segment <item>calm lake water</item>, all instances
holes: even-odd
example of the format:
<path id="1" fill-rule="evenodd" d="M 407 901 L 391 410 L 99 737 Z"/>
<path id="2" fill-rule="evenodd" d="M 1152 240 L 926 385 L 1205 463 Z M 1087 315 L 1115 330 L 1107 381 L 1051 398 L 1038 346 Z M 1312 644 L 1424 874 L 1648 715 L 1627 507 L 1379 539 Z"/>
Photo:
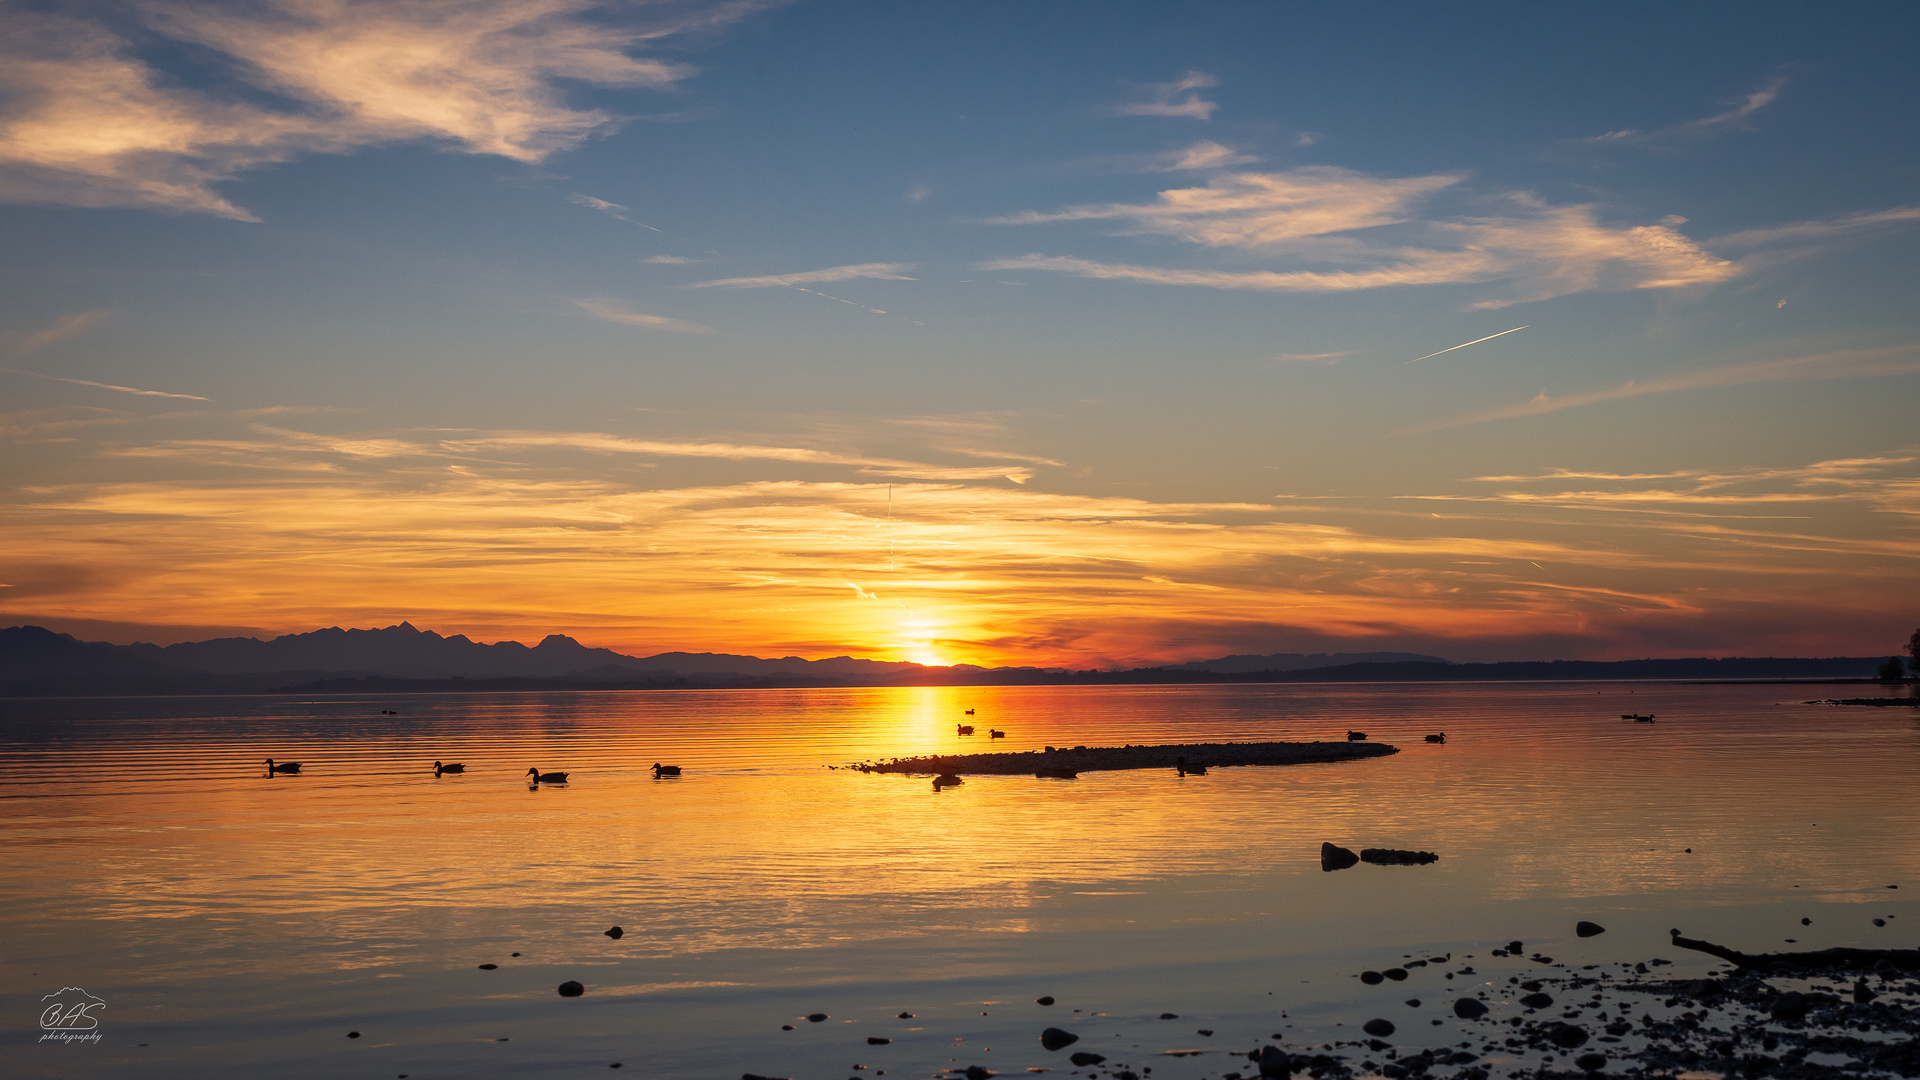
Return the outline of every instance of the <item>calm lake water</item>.
<path id="1" fill-rule="evenodd" d="M 1828 687 L 1640 684 L 973 688 L 0 701 L 0 925 L 8 1076 L 568 1076 L 618 1063 L 652 1077 L 928 1077 L 975 1062 L 1004 1074 L 1067 1064 L 1034 1039 L 1047 1023 L 1073 1027 L 1092 1048 L 1150 1059 L 1156 1080 L 1213 1077 L 1247 1062 L 1227 1056 L 1279 1034 L 1303 1044 L 1348 1036 L 1359 1021 L 1394 1009 L 1406 1047 L 1457 1039 L 1446 997 L 1527 965 L 1487 955 L 1515 937 L 1566 965 L 1668 957 L 1682 974 L 1718 963 L 1670 948 L 1668 927 L 1748 950 L 1919 945 L 1920 710 L 1806 706 Z M 1134 743 L 1339 739 L 1351 727 L 1403 749 L 1389 758 L 1324 766 L 1090 773 L 1075 781 L 975 776 L 958 788 L 825 767 L 899 755 Z M 76 986 L 103 1000 L 97 1042 L 41 1043 L 41 996 Z M 1437 851 L 1436 865 L 1321 871 L 1317 850 L 1323 842 Z M 1437 965 L 1400 984 L 1362 986 L 1355 972 L 1446 953 L 1480 972 L 1444 982 Z M 528 789 L 527 768 L 571 772 L 571 784 Z M 1002 742 L 956 735 L 961 720 L 1008 731 Z M 265 758 L 303 762 L 297 776 L 266 776 Z M 433 776 L 434 759 L 465 762 L 465 775 Z M 1606 935 L 1576 939 L 1577 919 L 1604 923 Z M 654 761 L 683 766 L 681 778 L 653 779 Z M 568 978 L 588 986 L 578 1000 L 554 992 Z"/>

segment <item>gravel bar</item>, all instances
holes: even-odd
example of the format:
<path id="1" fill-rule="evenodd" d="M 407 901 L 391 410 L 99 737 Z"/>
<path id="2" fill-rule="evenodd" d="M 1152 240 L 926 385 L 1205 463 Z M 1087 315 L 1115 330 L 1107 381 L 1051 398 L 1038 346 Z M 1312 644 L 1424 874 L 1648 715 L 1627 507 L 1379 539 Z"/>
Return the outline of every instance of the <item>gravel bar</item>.
<path id="1" fill-rule="evenodd" d="M 1056 748 L 1039 751 L 920 756 L 854 764 L 841 767 L 869 773 L 1011 775 L 1033 774 L 1042 770 L 1091 771 L 1157 768 L 1174 769 L 1177 759 L 1184 758 L 1189 766 L 1293 765 L 1337 762 L 1384 756 L 1399 752 L 1397 747 L 1382 743 L 1360 742 L 1229 742 L 1222 743 Z"/>

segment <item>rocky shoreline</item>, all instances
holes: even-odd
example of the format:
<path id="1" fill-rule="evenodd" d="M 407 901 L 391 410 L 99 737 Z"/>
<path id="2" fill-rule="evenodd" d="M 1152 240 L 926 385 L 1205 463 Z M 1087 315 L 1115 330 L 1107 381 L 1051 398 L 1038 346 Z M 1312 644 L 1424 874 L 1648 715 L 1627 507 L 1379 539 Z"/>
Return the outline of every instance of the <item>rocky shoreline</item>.
<path id="1" fill-rule="evenodd" d="M 1050 1072 L 1107 1080 L 1159 1080 L 1153 1072 L 1234 1080 L 1390 1078 L 1394 1080 L 1757 1080 L 1879 1080 L 1920 1076 L 1920 982 L 1899 963 L 1911 949 L 1869 956 L 1869 949 L 1796 954 L 1766 973 L 1738 966 L 1706 978 L 1662 978 L 1667 959 L 1575 965 L 1559 963 L 1514 941 L 1476 956 L 1395 957 L 1384 969 L 1356 972 L 1359 983 L 1383 988 L 1373 1000 L 1356 1001 L 1342 1032 L 1294 1033 L 1280 1002 L 1272 1036 L 1241 1032 L 1194 1029 L 1175 1012 L 1163 1012 L 1164 1037 L 1143 1036 L 1141 1017 L 1109 1016 L 1092 1001 L 1070 1011 L 1049 995 L 1029 1006 L 1034 1041 L 948 1060 L 930 1075 L 961 1080 Z M 866 1024 L 848 1035 L 865 1038 L 855 1069 L 877 1077 L 889 1071 L 925 1076 L 926 1060 L 893 1047 L 895 1034 L 919 1033 L 918 1027 L 868 1035 Z M 1683 949 L 1720 948 L 1678 936 L 1673 943 Z M 770 1080 L 792 1074 L 745 1072 L 741 1080 Z M 1606 932 L 1596 924 L 1581 923 L 1579 938 Z M 824 1011 L 803 1018 L 816 1023 L 830 1019 Z"/>
<path id="2" fill-rule="evenodd" d="M 1387 744 L 1364 742 L 1269 742 L 1247 743 L 1216 743 L 1098 747 L 1048 748 L 1042 751 L 932 755 L 855 763 L 836 767 L 866 773 L 945 775 L 1032 775 L 1046 772 L 1057 775 L 1093 771 L 1159 768 L 1197 773 L 1211 767 L 1316 764 L 1357 760 L 1398 753 L 1398 748 Z"/>

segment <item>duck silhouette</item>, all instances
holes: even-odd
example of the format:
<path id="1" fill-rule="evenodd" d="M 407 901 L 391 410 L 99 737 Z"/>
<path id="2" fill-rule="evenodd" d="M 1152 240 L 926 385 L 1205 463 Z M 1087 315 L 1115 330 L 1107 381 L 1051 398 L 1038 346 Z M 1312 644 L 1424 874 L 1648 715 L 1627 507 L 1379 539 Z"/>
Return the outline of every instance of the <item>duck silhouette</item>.
<path id="1" fill-rule="evenodd" d="M 1189 764 L 1183 756 L 1176 758 L 1176 768 L 1178 776 L 1197 775 L 1206 775 L 1207 765 L 1197 763 Z"/>
<path id="2" fill-rule="evenodd" d="M 1000 730 L 990 729 L 989 733 L 990 739 L 998 739 L 1006 737 L 1006 733 Z"/>
<path id="3" fill-rule="evenodd" d="M 652 767 L 655 777 L 659 778 L 663 776 L 680 776 L 682 772 L 681 767 L 676 765 L 665 765 L 655 762 Z"/>
<path id="4" fill-rule="evenodd" d="M 265 763 L 271 773 L 278 773 L 287 774 L 298 773 L 303 766 L 300 762 L 289 762 L 275 763 L 274 759 L 268 758 Z"/>
<path id="5" fill-rule="evenodd" d="M 1346 737 L 1348 741 L 1365 741 L 1368 737 L 1365 732 L 1352 730 L 1347 730 Z"/>
<path id="6" fill-rule="evenodd" d="M 436 760 L 433 765 L 436 776 L 445 773 L 464 773 L 465 767 L 463 763 L 444 764 Z"/>
<path id="7" fill-rule="evenodd" d="M 1446 736 L 1444 732 L 1424 736 L 1427 743 L 1446 743 Z"/>
<path id="8" fill-rule="evenodd" d="M 973 734 L 975 730 L 973 725 L 957 725 L 957 734 L 963 736 L 969 736 Z"/>
<path id="9" fill-rule="evenodd" d="M 567 783 L 569 773 L 563 772 L 542 773 L 536 768 L 529 768 L 527 775 L 533 778 L 534 783 Z"/>

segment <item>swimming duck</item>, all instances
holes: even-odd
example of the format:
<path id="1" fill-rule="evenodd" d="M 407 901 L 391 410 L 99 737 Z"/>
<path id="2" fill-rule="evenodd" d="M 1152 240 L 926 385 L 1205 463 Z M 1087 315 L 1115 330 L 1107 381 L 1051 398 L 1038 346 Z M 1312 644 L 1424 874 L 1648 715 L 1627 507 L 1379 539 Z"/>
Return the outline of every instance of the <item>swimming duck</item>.
<path id="1" fill-rule="evenodd" d="M 1348 741 L 1364 741 L 1368 738 L 1367 733 L 1353 730 L 1348 730 L 1346 736 Z"/>
<path id="2" fill-rule="evenodd" d="M 673 765 L 665 765 L 655 762 L 652 767 L 655 777 L 658 778 L 664 776 L 677 776 L 681 775 L 682 771 L 681 767 Z"/>
<path id="3" fill-rule="evenodd" d="M 274 760 L 270 758 L 264 761 L 270 772 L 288 774 L 299 772 L 302 767 L 302 763 L 294 762 L 285 762 L 276 764 Z"/>
<path id="4" fill-rule="evenodd" d="M 1204 764 L 1189 764 L 1183 756 L 1176 758 L 1176 768 L 1178 776 L 1197 775 L 1205 775 L 1208 767 Z"/>
<path id="5" fill-rule="evenodd" d="M 566 783 L 569 775 L 565 772 L 542 773 L 536 768 L 530 768 L 527 775 L 533 777 L 535 783 Z"/>
<path id="6" fill-rule="evenodd" d="M 1437 744 L 1446 742 L 1446 735 L 1443 733 L 1433 734 L 1425 736 L 1426 743 L 1433 743 Z"/>
<path id="7" fill-rule="evenodd" d="M 937 775 L 932 782 L 933 787 L 937 790 L 943 787 L 958 785 L 963 782 L 962 778 L 956 774 L 949 772 Z"/>
<path id="8" fill-rule="evenodd" d="M 957 725 L 957 734 L 963 736 L 969 736 L 973 734 L 975 729 L 972 725 Z"/>
<path id="9" fill-rule="evenodd" d="M 1007 734 L 1003 731 L 990 729 L 989 734 L 990 738 L 995 739 L 1005 738 Z"/>
<path id="10" fill-rule="evenodd" d="M 436 776 L 445 773 L 464 773 L 465 767 L 463 763 L 445 764 L 439 761 L 435 761 L 433 766 Z"/>

